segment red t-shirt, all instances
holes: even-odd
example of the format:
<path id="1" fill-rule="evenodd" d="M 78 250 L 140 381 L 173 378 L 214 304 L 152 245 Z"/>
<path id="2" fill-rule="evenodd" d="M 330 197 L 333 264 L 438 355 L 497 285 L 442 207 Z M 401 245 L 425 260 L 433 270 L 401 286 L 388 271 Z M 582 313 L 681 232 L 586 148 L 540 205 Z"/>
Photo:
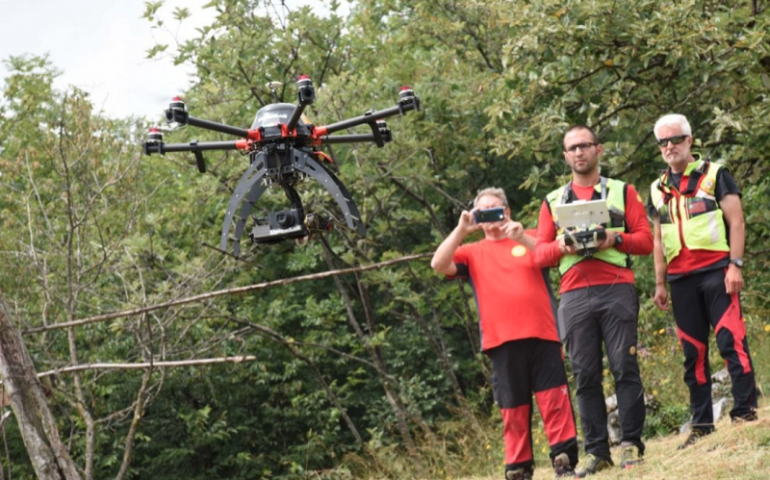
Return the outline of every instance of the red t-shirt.
<path id="1" fill-rule="evenodd" d="M 533 253 L 518 242 L 506 238 L 496 241 L 486 239 L 459 247 L 454 254 L 454 261 L 458 268 L 457 277 L 466 278 L 473 288 L 480 318 L 481 350 L 488 350 L 509 341 L 530 338 L 538 338 L 551 341 L 559 341 L 555 323 L 555 301 L 547 283 L 547 271 L 535 265 Z M 533 236 L 534 230 L 527 233 Z"/>
<path id="2" fill-rule="evenodd" d="M 631 269 L 617 266 L 601 260 L 591 258 L 580 262 L 571 268 L 562 276 L 560 293 L 591 286 L 625 283 L 634 283 L 634 274 Z M 649 255 L 653 249 L 653 239 L 646 213 L 640 197 L 632 185 L 626 184 L 625 222 L 628 232 L 622 233 L 623 243 L 617 249 L 622 252 L 635 255 Z M 538 223 L 535 256 L 537 264 L 543 267 L 557 266 L 562 255 L 559 249 L 555 226 L 548 202 L 544 201 L 542 205 Z M 573 183 L 572 188 L 576 197 L 581 200 L 591 200 L 594 193 L 594 187 L 581 187 Z"/>

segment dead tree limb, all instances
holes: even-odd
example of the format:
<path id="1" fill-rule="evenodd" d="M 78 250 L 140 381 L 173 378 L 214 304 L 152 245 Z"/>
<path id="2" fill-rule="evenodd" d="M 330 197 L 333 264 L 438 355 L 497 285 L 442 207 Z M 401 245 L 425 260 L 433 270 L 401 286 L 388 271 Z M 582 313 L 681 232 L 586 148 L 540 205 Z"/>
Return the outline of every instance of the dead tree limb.
<path id="1" fill-rule="evenodd" d="M 84 319 L 54 324 L 47 326 L 27 329 L 22 332 L 23 335 L 80 326 L 119 318 L 137 315 L 153 311 L 197 302 L 221 296 L 242 294 L 257 290 L 278 286 L 282 286 L 300 282 L 378 269 L 399 263 L 431 257 L 434 253 L 424 253 L 401 257 L 365 266 L 361 266 L 316 273 L 234 288 L 216 291 L 163 303 L 134 309 L 95 316 Z"/>
<path id="2" fill-rule="evenodd" d="M 4 305 L 0 301 L 0 372 L 22 437 L 32 465 L 38 478 L 44 480 L 81 480 L 80 476 L 66 446 L 61 441 L 55 419 L 48 406 L 44 390 L 35 373 L 34 365 L 18 331 L 14 326 Z"/>
<path id="3" fill-rule="evenodd" d="M 127 370 L 132 369 L 142 369 L 171 367 L 204 365 L 222 363 L 237 363 L 256 360 L 256 356 L 236 356 L 234 357 L 226 357 L 190 360 L 176 361 L 150 362 L 134 363 L 100 363 L 80 364 L 39 373 L 37 377 L 41 377 L 86 370 L 105 369 Z"/>

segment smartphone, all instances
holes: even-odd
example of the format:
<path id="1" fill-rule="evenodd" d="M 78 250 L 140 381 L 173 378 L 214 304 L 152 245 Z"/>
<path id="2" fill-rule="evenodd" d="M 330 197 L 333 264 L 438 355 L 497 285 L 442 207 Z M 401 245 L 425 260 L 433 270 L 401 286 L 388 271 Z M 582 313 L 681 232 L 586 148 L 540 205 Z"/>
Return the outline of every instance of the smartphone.
<path id="1" fill-rule="evenodd" d="M 504 207 L 489 208 L 491 209 L 478 210 L 474 211 L 474 216 L 476 223 L 481 223 L 502 221 L 505 217 Z"/>

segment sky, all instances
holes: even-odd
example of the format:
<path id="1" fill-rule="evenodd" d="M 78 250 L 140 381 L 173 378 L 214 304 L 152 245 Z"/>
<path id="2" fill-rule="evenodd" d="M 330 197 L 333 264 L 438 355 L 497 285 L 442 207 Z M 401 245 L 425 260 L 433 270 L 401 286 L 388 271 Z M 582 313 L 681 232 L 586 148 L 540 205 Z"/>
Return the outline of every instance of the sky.
<path id="1" fill-rule="evenodd" d="M 147 60 L 146 53 L 156 42 L 167 43 L 175 36 L 173 32 L 151 29 L 151 23 L 141 17 L 145 10 L 144 0 L 0 0 L 0 61 L 24 54 L 42 55 L 48 53 L 52 65 L 64 73 L 56 80 L 55 87 L 61 89 L 74 85 L 90 93 L 95 109 L 110 117 L 144 116 L 151 120 L 160 118 L 170 99 L 190 86 L 191 67 L 175 66 L 170 58 Z M 202 8 L 209 0 L 166 0 L 159 13 L 174 30 L 178 24 L 171 16 L 174 6 L 185 6 L 193 15 L 185 21 L 177 36 L 182 40 L 195 37 L 195 28 L 209 24 L 214 19 L 214 10 Z M 0 79 L 4 79 L 8 73 L 5 63 L 0 63 Z"/>
<path id="2" fill-rule="evenodd" d="M 11 56 L 48 54 L 51 64 L 62 73 L 53 86 L 61 91 L 72 85 L 89 92 L 96 111 L 113 118 L 144 117 L 152 121 L 161 119 L 170 99 L 186 90 L 191 83 L 195 68 L 187 65 L 174 66 L 171 57 L 150 60 L 146 58 L 147 51 L 158 43 L 173 43 L 175 37 L 181 42 L 197 36 L 196 29 L 212 23 L 216 14 L 215 10 L 202 7 L 211 0 L 165 0 L 157 14 L 166 21 L 163 29 L 152 29 L 149 20 L 142 18 L 147 0 L 0 0 L 0 89 L 8 71 L 4 62 Z M 321 15 L 328 11 L 323 0 L 285 0 L 287 6 L 293 9 L 308 4 Z M 172 16 L 175 7 L 186 7 L 192 15 L 180 25 Z M 349 11 L 346 1 L 341 3 L 340 13 Z"/>

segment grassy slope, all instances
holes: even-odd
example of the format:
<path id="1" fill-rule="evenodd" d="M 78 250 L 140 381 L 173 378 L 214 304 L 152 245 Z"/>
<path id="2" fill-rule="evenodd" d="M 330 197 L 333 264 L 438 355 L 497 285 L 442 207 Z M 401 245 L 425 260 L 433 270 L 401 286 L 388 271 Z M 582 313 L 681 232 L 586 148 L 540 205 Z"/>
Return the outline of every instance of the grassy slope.
<path id="1" fill-rule="evenodd" d="M 686 450 L 680 451 L 676 448 L 686 439 L 685 435 L 675 435 L 647 440 L 645 463 L 633 469 L 625 471 L 616 466 L 608 471 L 604 471 L 590 478 L 595 480 L 624 479 L 667 480 L 675 479 L 732 480 L 770 480 L 770 407 L 765 401 L 759 411 L 760 421 L 739 425 L 732 425 L 728 419 L 717 422 L 717 431 Z M 549 466 L 539 463 L 535 475 L 534 480 L 553 479 L 553 473 Z M 500 480 L 503 474 L 491 476 L 477 477 L 467 477 L 461 480 Z M 613 456 L 617 466 L 619 452 L 613 452 Z"/>

